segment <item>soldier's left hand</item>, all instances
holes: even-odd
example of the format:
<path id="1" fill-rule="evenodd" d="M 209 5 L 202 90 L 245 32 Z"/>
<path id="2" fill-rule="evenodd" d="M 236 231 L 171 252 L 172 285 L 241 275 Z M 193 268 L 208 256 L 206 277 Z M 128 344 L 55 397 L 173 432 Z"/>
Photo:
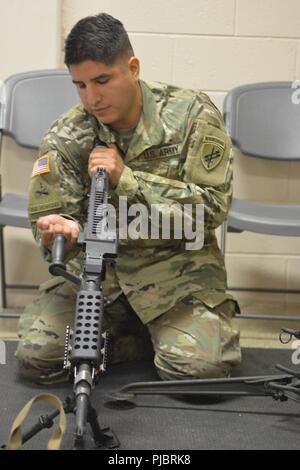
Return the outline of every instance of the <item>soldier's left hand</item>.
<path id="1" fill-rule="evenodd" d="M 96 147 L 91 153 L 89 158 L 88 171 L 91 178 L 98 168 L 103 168 L 108 174 L 111 186 L 113 189 L 117 186 L 124 168 L 124 163 L 122 157 L 121 157 L 115 144 L 107 144 L 107 147 Z"/>

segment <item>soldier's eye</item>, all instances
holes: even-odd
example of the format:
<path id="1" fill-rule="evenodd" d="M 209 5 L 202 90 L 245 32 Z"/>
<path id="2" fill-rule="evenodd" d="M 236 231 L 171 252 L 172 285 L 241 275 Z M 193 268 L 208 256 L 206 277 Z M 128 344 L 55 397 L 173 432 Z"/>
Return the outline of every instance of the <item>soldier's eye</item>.
<path id="1" fill-rule="evenodd" d="M 107 77 L 103 78 L 99 79 L 98 78 L 97 83 L 102 84 L 102 85 L 107 83 L 109 80 L 109 78 Z"/>

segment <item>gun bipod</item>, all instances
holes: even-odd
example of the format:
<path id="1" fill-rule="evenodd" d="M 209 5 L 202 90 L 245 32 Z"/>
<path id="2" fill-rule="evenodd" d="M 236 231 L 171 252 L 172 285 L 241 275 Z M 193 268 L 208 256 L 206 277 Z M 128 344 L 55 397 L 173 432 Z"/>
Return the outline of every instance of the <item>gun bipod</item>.
<path id="1" fill-rule="evenodd" d="M 205 397 L 218 396 L 226 397 L 233 396 L 270 396 L 276 400 L 285 401 L 290 398 L 296 401 L 300 402 L 300 384 L 299 380 L 294 381 L 297 375 L 287 374 L 278 375 L 262 376 L 236 377 L 226 378 L 165 381 L 143 382 L 139 382 L 127 384 L 118 391 L 114 393 L 111 397 L 115 402 L 131 402 L 135 396 L 142 395 L 175 395 L 198 396 L 207 396 Z M 290 395 L 292 392 L 295 396 Z"/>

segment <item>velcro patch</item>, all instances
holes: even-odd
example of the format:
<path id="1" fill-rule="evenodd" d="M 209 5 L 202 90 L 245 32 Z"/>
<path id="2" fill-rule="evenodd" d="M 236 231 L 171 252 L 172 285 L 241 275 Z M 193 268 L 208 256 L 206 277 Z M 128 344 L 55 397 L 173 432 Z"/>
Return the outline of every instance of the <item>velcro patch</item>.
<path id="1" fill-rule="evenodd" d="M 218 139 L 213 136 L 205 136 L 203 140 L 201 151 L 201 161 L 204 167 L 208 172 L 215 168 L 219 165 L 223 157 L 225 150 L 225 143 Z"/>
<path id="2" fill-rule="evenodd" d="M 34 177 L 44 173 L 49 173 L 50 171 L 50 162 L 49 155 L 45 155 L 47 156 L 40 157 L 34 164 L 32 174 L 31 176 Z"/>
<path id="3" fill-rule="evenodd" d="M 39 214 L 46 211 L 49 211 L 61 208 L 62 207 L 62 203 L 59 201 L 51 201 L 47 203 L 43 203 L 35 205 L 34 206 L 31 202 L 29 205 L 28 211 L 30 215 L 34 214 L 39 213 Z"/>

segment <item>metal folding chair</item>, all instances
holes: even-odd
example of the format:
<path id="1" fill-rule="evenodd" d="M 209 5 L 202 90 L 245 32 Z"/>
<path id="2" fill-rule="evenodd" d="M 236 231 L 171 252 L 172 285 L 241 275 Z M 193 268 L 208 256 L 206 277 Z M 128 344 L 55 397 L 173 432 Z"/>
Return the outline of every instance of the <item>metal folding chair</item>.
<path id="1" fill-rule="evenodd" d="M 230 91 L 225 98 L 224 107 L 224 119 L 228 132 L 232 139 L 233 143 L 244 157 L 255 157 L 271 161 L 300 161 L 300 104 L 293 102 L 293 90 L 291 82 L 266 82 L 240 86 Z M 234 197 L 228 217 L 221 229 L 221 249 L 225 255 L 226 231 L 239 232 L 247 231 L 265 234 L 292 237 L 300 236 L 300 204 L 276 204 L 238 199 Z M 230 290 L 283 293 L 300 293 L 300 290 L 267 289 L 242 287 L 238 288 L 228 286 Z M 300 320 L 300 317 L 288 316 L 256 315 L 247 315 L 248 318 Z"/>
<path id="2" fill-rule="evenodd" d="M 53 69 L 55 70 L 42 70 L 16 74 L 6 79 L 0 89 L 0 158 L 6 158 L 3 154 L 3 135 L 9 135 L 19 146 L 37 149 L 44 134 L 54 120 L 61 114 L 80 101 L 71 80 L 69 72 L 65 70 Z M 34 286 L 6 283 L 5 257 L 4 250 L 4 227 L 8 226 L 26 228 L 30 228 L 27 211 L 27 198 L 7 191 L 7 193 L 0 195 L 0 269 L 1 281 L 0 285 L 1 291 L 2 306 L 6 308 L 7 304 L 6 288 L 34 288 Z"/>

